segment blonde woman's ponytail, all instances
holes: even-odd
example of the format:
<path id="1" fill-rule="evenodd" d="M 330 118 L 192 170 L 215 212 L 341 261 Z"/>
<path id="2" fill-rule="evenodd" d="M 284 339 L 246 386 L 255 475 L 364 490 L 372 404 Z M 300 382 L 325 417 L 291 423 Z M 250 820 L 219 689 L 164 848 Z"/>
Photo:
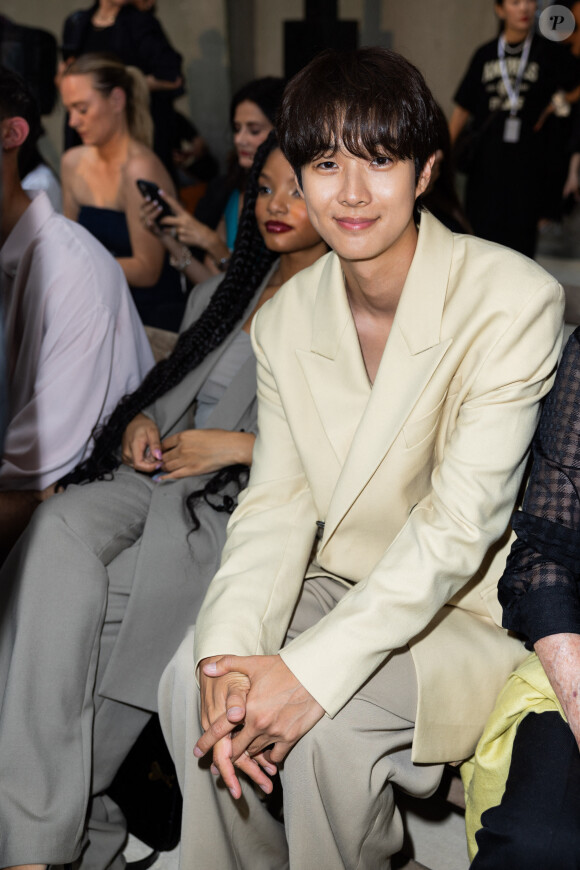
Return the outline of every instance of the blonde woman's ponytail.
<path id="1" fill-rule="evenodd" d="M 146 79 L 143 73 L 135 66 L 127 66 L 126 69 L 131 85 L 127 95 L 127 119 L 130 133 L 133 138 L 151 148 L 153 144 L 153 123 L 149 107 L 150 96 Z"/>

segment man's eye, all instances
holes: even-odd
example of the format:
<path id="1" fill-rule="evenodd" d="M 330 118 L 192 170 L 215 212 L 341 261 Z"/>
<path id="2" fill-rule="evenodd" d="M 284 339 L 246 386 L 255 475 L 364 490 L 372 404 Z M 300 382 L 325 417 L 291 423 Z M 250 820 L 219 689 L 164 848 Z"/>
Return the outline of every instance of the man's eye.
<path id="1" fill-rule="evenodd" d="M 372 163 L 380 167 L 388 166 L 393 162 L 391 158 L 387 156 L 383 155 L 384 156 L 379 156 L 375 157 Z"/>

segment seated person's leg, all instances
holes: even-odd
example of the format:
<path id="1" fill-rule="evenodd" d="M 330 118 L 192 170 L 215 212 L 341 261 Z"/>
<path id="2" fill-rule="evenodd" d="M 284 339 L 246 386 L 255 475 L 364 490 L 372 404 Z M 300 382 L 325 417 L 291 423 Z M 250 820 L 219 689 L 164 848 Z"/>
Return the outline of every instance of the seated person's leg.
<path id="1" fill-rule="evenodd" d="M 125 863 L 122 853 L 126 843 L 127 827 L 124 815 L 111 798 L 105 793 L 126 756 L 150 718 L 151 712 L 98 694 L 124 619 L 132 588 L 141 544 L 140 540 L 121 552 L 108 566 L 109 588 L 105 618 L 101 633 L 98 666 L 96 674 L 94 698 L 92 786 L 92 796 L 89 806 L 86 835 L 88 846 L 83 852 L 79 870 L 123 870 Z"/>
<path id="2" fill-rule="evenodd" d="M 410 759 L 417 699 L 416 675 L 411 654 L 407 647 L 393 654 L 333 719 L 324 716 L 294 747 L 283 764 L 281 775 L 284 791 L 284 816 L 292 867 L 324 867 L 372 870 L 378 867 L 388 867 L 390 857 L 401 849 L 403 839 L 403 824 L 395 802 L 394 785 L 417 797 L 427 797 L 438 787 L 443 769 L 443 765 L 414 765 Z M 327 587 L 332 581 L 321 578 L 313 582 Z"/>
<path id="3" fill-rule="evenodd" d="M 183 798 L 183 818 L 180 848 L 180 863 L 181 867 L 219 868 L 223 870 L 246 868 L 253 870 L 283 870 L 288 867 L 287 849 L 283 826 L 271 817 L 256 788 L 242 776 L 243 797 L 235 802 L 221 781 L 210 773 L 211 757 L 207 757 L 199 761 L 193 756 L 193 748 L 202 731 L 199 715 L 199 692 L 195 678 L 193 663 L 193 643 L 194 631 L 192 627 L 163 674 L 160 684 L 159 697 L 159 713 L 166 741 L 175 763 Z"/>
<path id="4" fill-rule="evenodd" d="M 416 680 L 411 655 L 406 649 L 391 657 L 334 719 L 324 717 L 295 745 L 281 766 L 287 847 L 282 827 L 267 814 L 253 787 L 242 777 L 243 798 L 236 802 L 208 770 L 210 759 L 195 760 L 192 750 L 201 731 L 198 715 L 199 697 L 193 671 L 193 629 L 162 677 L 159 700 L 161 721 L 176 765 L 184 797 L 182 862 L 199 860 L 200 849 L 207 849 L 206 861 L 216 849 L 224 850 L 215 866 L 267 870 L 286 866 L 288 848 L 292 866 L 371 869 L 388 866 L 389 856 L 399 851 L 403 836 L 401 820 L 393 800 L 393 783 L 412 794 L 425 797 L 435 790 L 442 775 L 443 765 L 413 765 L 410 758 L 416 708 Z M 328 578 L 307 581 L 287 638 L 294 637 L 329 611 L 346 591 L 346 587 Z"/>
<path id="5" fill-rule="evenodd" d="M 91 781 L 93 711 L 93 694 L 102 627 L 107 603 L 108 582 L 107 563 L 139 537 L 150 501 L 150 482 L 131 472 L 109 481 L 73 488 L 42 505 L 0 573 L 0 801 L 0 866 L 27 863 L 66 863 L 78 857 Z"/>
<path id="6" fill-rule="evenodd" d="M 558 712 L 530 713 L 522 721 L 516 734 L 506 789 L 500 805 L 492 808 L 482 814 L 482 828 L 475 834 L 479 850 L 472 863 L 472 870 L 514 870 L 519 867 L 528 870 L 577 870 L 580 866 L 580 754 L 575 740 L 569 727 Z"/>

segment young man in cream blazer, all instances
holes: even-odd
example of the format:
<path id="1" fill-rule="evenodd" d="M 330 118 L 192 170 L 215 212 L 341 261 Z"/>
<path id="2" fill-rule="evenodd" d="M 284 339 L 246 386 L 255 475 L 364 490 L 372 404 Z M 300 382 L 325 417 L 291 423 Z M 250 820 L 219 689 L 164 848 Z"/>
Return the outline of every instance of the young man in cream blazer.
<path id="1" fill-rule="evenodd" d="M 183 868 L 247 868 L 252 870 L 387 867 L 402 843 L 402 823 L 393 798 L 393 784 L 414 795 L 427 796 L 438 786 L 443 763 L 470 755 L 506 676 L 526 655 L 523 646 L 503 630 L 496 592 L 510 520 L 543 396 L 551 387 L 560 348 L 564 294 L 556 282 L 531 261 L 498 245 L 450 232 L 417 204 L 429 181 L 436 145 L 435 102 L 417 69 L 393 52 L 367 48 L 346 56 L 324 53 L 296 76 L 286 90 L 279 126 L 281 147 L 294 168 L 313 224 L 334 251 L 289 282 L 255 319 L 252 336 L 258 364 L 259 430 L 249 484 L 231 521 L 220 570 L 212 582 L 199 618 L 161 680 L 160 709 L 184 794 L 181 864 Z M 284 785 L 284 824 L 271 817 L 254 786 L 269 794 L 277 769 Z"/>

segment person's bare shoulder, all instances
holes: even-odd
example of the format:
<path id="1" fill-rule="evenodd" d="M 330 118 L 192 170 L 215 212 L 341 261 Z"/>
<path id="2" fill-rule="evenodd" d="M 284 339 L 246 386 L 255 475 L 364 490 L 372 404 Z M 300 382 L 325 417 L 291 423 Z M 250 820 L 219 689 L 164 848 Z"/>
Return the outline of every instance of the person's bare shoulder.
<path id="1" fill-rule="evenodd" d="M 137 179 L 142 178 L 153 182 L 163 189 L 172 194 L 174 190 L 170 176 L 163 164 L 154 152 L 141 143 L 132 141 L 129 150 L 128 158 L 125 164 L 123 172 L 125 182 L 134 186 Z"/>
<path id="2" fill-rule="evenodd" d="M 73 172 L 79 169 L 87 159 L 88 155 L 88 146 L 81 145 L 69 149 L 64 152 L 61 158 L 61 172 Z"/>

